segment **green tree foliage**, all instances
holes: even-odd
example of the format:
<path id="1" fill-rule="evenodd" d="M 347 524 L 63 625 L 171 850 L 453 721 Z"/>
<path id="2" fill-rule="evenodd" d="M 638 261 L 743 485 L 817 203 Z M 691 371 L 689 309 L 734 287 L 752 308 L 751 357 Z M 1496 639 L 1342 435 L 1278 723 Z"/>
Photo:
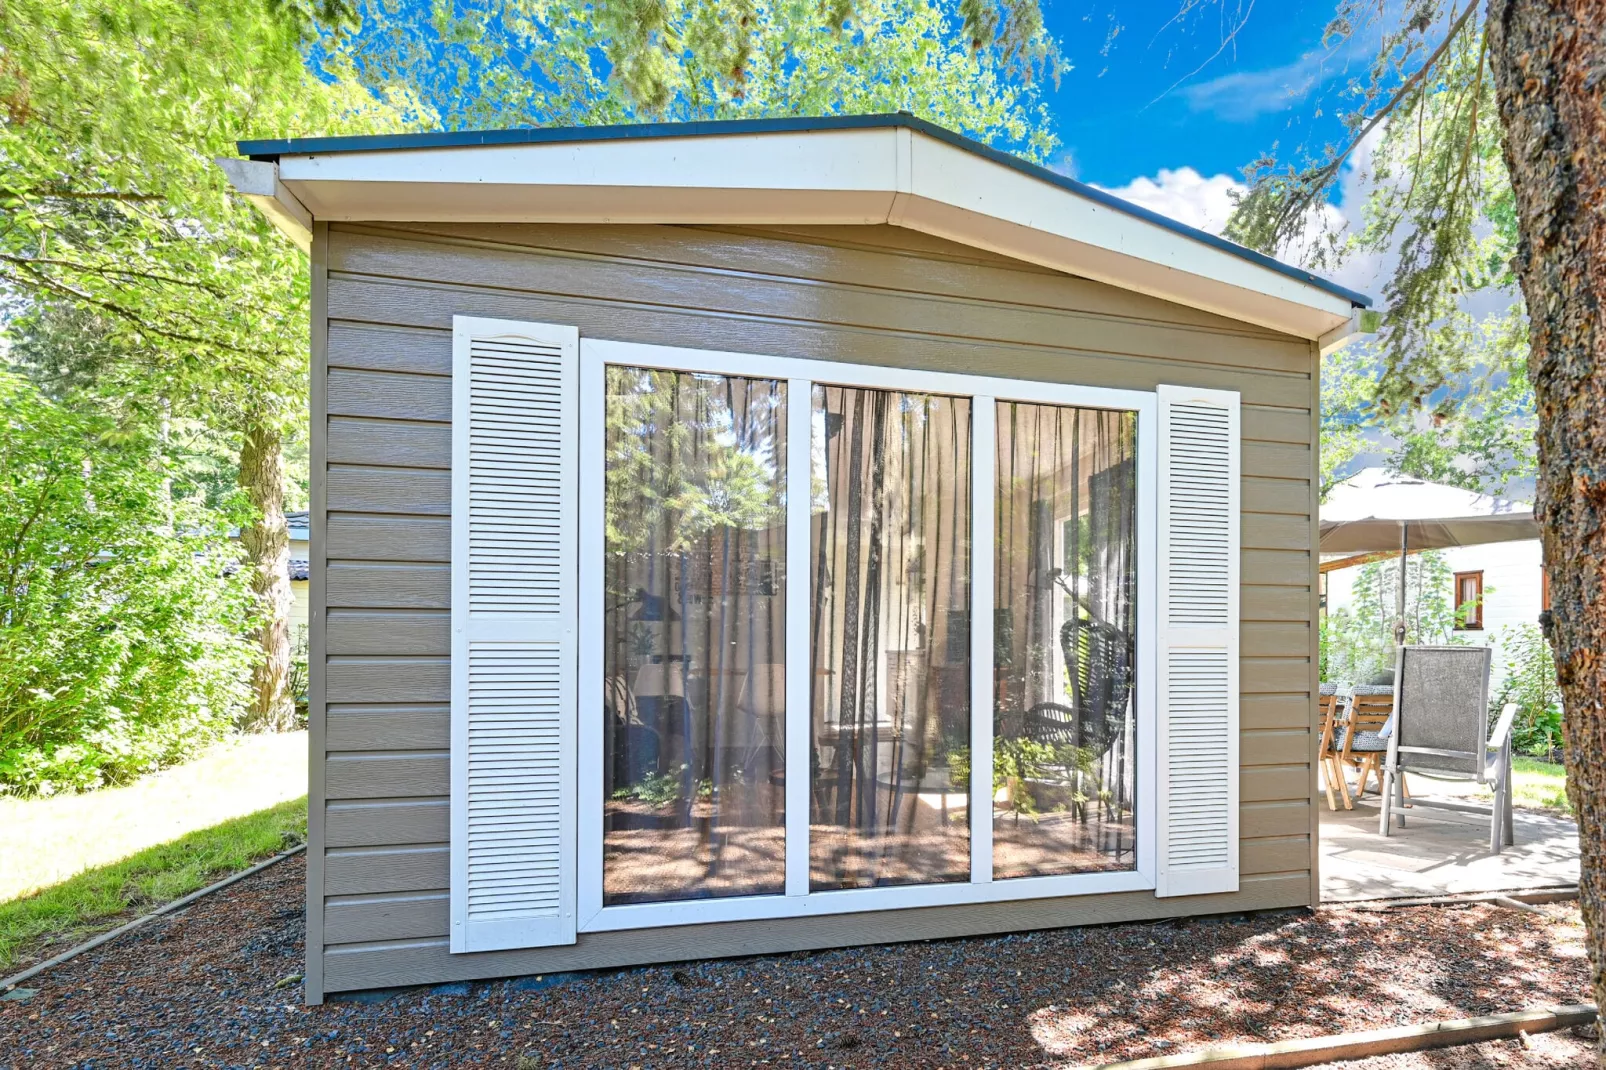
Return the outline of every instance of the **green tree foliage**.
<path id="1" fill-rule="evenodd" d="M 1394 667 L 1394 626 L 1401 571 L 1397 557 L 1361 565 L 1356 572 L 1350 605 L 1330 612 L 1322 623 L 1320 640 L 1321 678 L 1339 683 L 1368 683 Z M 1407 643 L 1443 643 L 1451 641 L 1458 608 L 1451 603 L 1452 573 L 1441 552 L 1429 551 L 1408 556 L 1405 570 Z"/>
<path id="2" fill-rule="evenodd" d="M 59 405 L 17 375 L 0 373 L 0 625 L 0 792 L 45 793 L 119 782 L 183 758 L 230 726 L 243 704 L 249 646 L 240 639 L 250 612 L 242 577 L 227 574 L 238 557 L 215 528 L 217 514 L 169 493 L 169 471 L 155 438 Z"/>
<path id="3" fill-rule="evenodd" d="M 1324 367 L 1324 448 L 1343 459 L 1365 434 L 1387 443 L 1389 467 L 1426 479 L 1493 493 L 1534 476 L 1534 400 L 1527 374 L 1527 320 L 1510 262 L 1518 239 L 1511 185 L 1501 153 L 1501 134 L 1483 28 L 1472 3 L 1463 9 L 1432 2 L 1410 4 L 1409 17 L 1396 26 L 1373 0 L 1342 0 L 1325 34 L 1330 48 L 1373 30 L 1381 33 L 1379 52 L 1344 119 L 1353 139 L 1340 148 L 1324 146 L 1302 162 L 1280 162 L 1269 156 L 1250 167 L 1251 190 L 1228 226 L 1228 235 L 1260 249 L 1297 248 L 1314 269 L 1330 268 L 1356 253 L 1398 257 L 1379 297 L 1383 314 L 1375 340 L 1334 353 Z M 1365 167 L 1370 192 L 1358 232 L 1323 231 L 1312 239 L 1313 210 L 1337 182 L 1367 134 L 1373 138 Z"/>
<path id="4" fill-rule="evenodd" d="M 1520 710 L 1513 729 L 1514 746 L 1522 753 L 1537 755 L 1550 760 L 1553 751 L 1562 745 L 1561 695 L 1551 648 L 1537 625 L 1525 622 L 1502 628 L 1497 639 L 1503 663 L 1495 667 L 1495 676 L 1502 682 L 1490 704 L 1496 712 L 1509 702 L 1516 702 Z"/>
<path id="5" fill-rule="evenodd" d="M 249 0 L 228 4 L 196 4 L 180 0 L 5 0 L 0 10 L 0 295 L 16 309 L 6 332 L 35 335 L 27 371 L 43 379 L 65 368 L 78 378 L 73 395 L 92 405 L 112 405 L 130 422 L 181 430 L 189 420 L 252 454 L 239 479 L 254 509 L 241 530 L 259 603 L 262 653 L 255 671 L 261 724 L 283 727 L 292 715 L 283 682 L 288 668 L 288 580 L 284 578 L 283 455 L 286 432 L 303 418 L 306 394 L 308 281 L 303 258 L 249 206 L 230 196 L 212 157 L 231 152 L 239 136 L 362 130 L 395 123 L 392 112 L 343 73 L 336 56 L 316 75 L 303 64 L 303 50 L 319 20 L 338 22 L 351 14 L 339 0 Z M 94 329 L 83 339 L 61 331 L 75 322 Z"/>
<path id="6" fill-rule="evenodd" d="M 650 120 L 697 120 L 908 111 L 980 139 L 1046 161 L 1057 145 L 1048 114 L 1034 87 L 1012 76 L 1011 60 L 995 48 L 973 48 L 964 28 L 968 4 L 945 0 L 867 0 L 844 7 L 842 19 L 822 21 L 820 5 L 799 0 L 666 0 L 595 5 L 547 0 L 467 0 L 422 21 L 403 0 L 366 0 L 359 30 L 327 43 L 321 55 L 340 56 L 377 95 L 408 108 L 410 121 L 443 128 L 584 125 Z M 1054 54 L 1039 22 L 1031 32 L 1029 51 Z M 733 2 L 743 10 L 729 19 Z"/>
<path id="7" fill-rule="evenodd" d="M 387 72 L 409 86 L 424 83 L 473 99 L 435 109 L 452 127 L 451 111 L 497 117 L 500 125 L 523 109 L 551 116 L 535 125 L 571 125 L 613 122 L 624 114 L 664 119 L 732 105 L 748 114 L 778 114 L 762 102 L 784 83 L 803 114 L 886 110 L 829 104 L 874 91 L 882 73 L 893 82 L 920 81 L 924 62 L 974 56 L 980 67 L 1022 84 L 1045 72 L 1056 77 L 1062 66 L 1056 45 L 1045 33 L 1037 0 L 962 0 L 942 6 L 941 34 L 928 39 L 929 56 L 903 54 L 901 63 L 877 72 L 876 37 L 915 41 L 929 27 L 934 4 L 875 0 L 679 0 L 475 0 L 434 6 L 428 27 L 421 26 L 406 0 L 367 0 L 362 11 L 371 47 L 357 58 L 372 73 Z M 811 86 L 825 91 L 810 110 L 802 95 Z M 407 75 L 434 70 L 439 77 Z"/>

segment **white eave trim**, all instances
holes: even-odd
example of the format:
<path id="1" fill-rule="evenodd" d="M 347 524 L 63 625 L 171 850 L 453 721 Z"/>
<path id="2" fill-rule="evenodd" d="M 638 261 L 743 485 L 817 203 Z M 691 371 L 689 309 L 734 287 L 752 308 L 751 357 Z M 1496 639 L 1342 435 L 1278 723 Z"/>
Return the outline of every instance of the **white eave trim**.
<path id="1" fill-rule="evenodd" d="M 219 156 L 215 161 L 224 172 L 232 188 L 247 198 L 281 231 L 305 252 L 310 252 L 313 216 L 293 192 L 289 190 L 280 179 L 278 164 Z"/>
<path id="2" fill-rule="evenodd" d="M 1333 328 L 1318 338 L 1320 354 L 1324 357 L 1349 343 L 1350 341 L 1366 332 L 1363 326 L 1364 309 L 1355 308 L 1347 321 Z"/>
<path id="3" fill-rule="evenodd" d="M 1323 338 L 1352 320 L 1349 299 L 916 130 L 898 127 L 601 140 L 280 156 L 274 188 L 321 221 L 350 221 L 799 224 L 892 224 L 1312 340 Z"/>

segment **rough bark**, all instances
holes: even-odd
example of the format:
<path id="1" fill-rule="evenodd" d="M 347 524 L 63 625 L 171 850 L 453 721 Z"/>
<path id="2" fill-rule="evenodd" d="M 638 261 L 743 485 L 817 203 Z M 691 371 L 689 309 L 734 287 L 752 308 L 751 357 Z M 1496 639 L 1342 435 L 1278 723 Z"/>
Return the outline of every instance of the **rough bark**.
<path id="1" fill-rule="evenodd" d="M 250 584 L 258 603 L 260 624 L 256 639 L 262 651 L 252 674 L 252 695 L 241 726 L 252 731 L 284 731 L 294 726 L 294 704 L 288 689 L 291 659 L 290 634 L 291 591 L 288 572 L 289 552 L 288 528 L 284 510 L 284 466 L 282 433 L 273 423 L 248 419 L 240 454 L 238 483 L 255 509 L 255 520 L 241 528 L 240 539 L 247 556 Z"/>
<path id="2" fill-rule="evenodd" d="M 1515 265 L 1531 319 L 1530 371 L 1538 415 L 1538 481 L 1536 505 L 1551 582 L 1551 608 L 1547 630 L 1555 655 L 1563 700 L 1568 793 L 1578 817 L 1582 857 L 1581 904 L 1587 928 L 1596 1006 L 1606 1006 L 1606 683 L 1606 359 L 1606 326 L 1601 321 L 1606 285 L 1606 0 L 1490 0 L 1488 30 L 1507 163 L 1517 200 L 1520 239 Z"/>

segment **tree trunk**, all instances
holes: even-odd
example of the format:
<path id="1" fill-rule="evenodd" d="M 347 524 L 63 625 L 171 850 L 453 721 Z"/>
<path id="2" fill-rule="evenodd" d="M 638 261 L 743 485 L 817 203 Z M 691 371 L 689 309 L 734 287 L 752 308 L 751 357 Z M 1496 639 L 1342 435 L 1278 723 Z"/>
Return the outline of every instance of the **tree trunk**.
<path id="1" fill-rule="evenodd" d="M 1581 849 L 1580 900 L 1588 936 L 1596 1006 L 1606 1006 L 1606 364 L 1606 328 L 1602 322 L 1606 283 L 1606 0 L 1490 0 L 1488 32 L 1507 162 L 1518 208 L 1519 243 L 1515 264 L 1531 322 L 1530 374 L 1538 413 L 1538 481 L 1536 506 L 1551 583 L 1551 609 L 1546 631 L 1554 651 L 1565 710 L 1563 727 L 1569 795 L 1578 819 Z"/>
<path id="2" fill-rule="evenodd" d="M 239 462 L 239 484 L 256 512 L 255 519 L 241 529 L 240 536 L 247 558 L 251 588 L 256 597 L 261 621 L 257 637 L 262 653 L 252 672 L 252 695 L 241 727 L 254 731 L 284 731 L 294 726 L 294 699 L 288 692 L 291 656 L 289 619 L 292 600 L 288 570 L 288 528 L 284 510 L 284 468 L 282 432 L 272 423 L 249 418 L 245 427 Z"/>

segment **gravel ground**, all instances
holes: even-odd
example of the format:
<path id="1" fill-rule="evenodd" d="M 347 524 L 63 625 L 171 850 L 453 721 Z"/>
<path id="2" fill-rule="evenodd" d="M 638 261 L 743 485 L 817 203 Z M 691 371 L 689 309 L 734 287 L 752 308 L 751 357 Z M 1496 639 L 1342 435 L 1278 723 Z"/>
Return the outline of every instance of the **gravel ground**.
<path id="1" fill-rule="evenodd" d="M 301 969 L 303 861 L 295 858 L 38 978 L 31 1000 L 0 1002 L 0 1068 L 349 1067 L 739 1067 L 900 1068 L 1071 1067 L 1202 1047 L 1214 1042 L 1269 1040 L 1491 1013 L 1588 999 L 1580 917 L 1572 904 L 1546 906 L 1542 916 L 1486 905 L 1380 913 L 1341 909 L 1096 928 L 658 967 L 409 991 L 374 1000 L 301 1008 L 296 985 L 275 985 Z M 1536 1070 L 1556 1065 L 1536 1037 L 1533 1052 L 1502 1044 L 1464 1050 L 1462 1062 L 1375 1062 L 1377 1069 L 1507 1066 Z"/>

